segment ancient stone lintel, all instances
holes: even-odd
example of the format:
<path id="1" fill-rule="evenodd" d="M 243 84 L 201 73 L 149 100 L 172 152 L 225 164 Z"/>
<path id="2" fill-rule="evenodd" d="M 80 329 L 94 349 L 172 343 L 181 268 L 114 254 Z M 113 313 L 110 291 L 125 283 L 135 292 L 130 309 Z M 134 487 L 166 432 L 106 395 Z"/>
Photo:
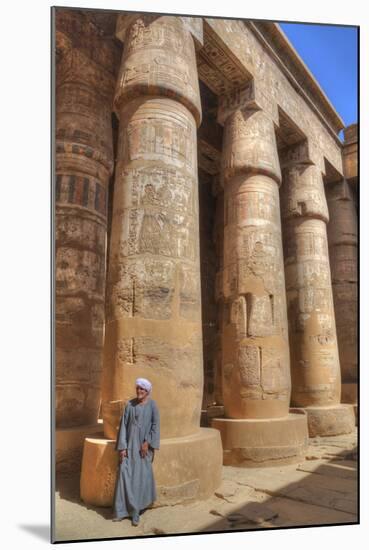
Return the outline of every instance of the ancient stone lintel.
<path id="1" fill-rule="evenodd" d="M 226 93 L 239 86 L 250 79 L 252 75 L 233 53 L 216 32 L 215 33 L 208 21 L 205 19 L 203 24 L 204 38 L 204 43 L 202 49 L 198 52 L 197 61 L 199 78 L 215 93 L 219 95 Z"/>

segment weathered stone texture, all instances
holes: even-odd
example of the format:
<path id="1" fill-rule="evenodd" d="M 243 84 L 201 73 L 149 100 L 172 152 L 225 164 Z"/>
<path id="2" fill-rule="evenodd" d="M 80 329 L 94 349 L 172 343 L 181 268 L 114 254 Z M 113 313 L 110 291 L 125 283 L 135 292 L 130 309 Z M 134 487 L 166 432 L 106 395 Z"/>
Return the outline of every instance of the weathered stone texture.
<path id="1" fill-rule="evenodd" d="M 237 68 L 239 64 L 248 75 L 254 79 L 255 87 L 259 88 L 263 104 L 259 106 L 278 124 L 278 112 L 283 111 L 300 128 L 311 144 L 312 160 L 319 165 L 324 173 L 323 156 L 327 158 L 336 169 L 342 174 L 342 159 L 341 148 L 338 138 L 322 122 L 322 117 L 317 115 L 317 111 L 306 100 L 303 94 L 297 93 L 291 81 L 281 69 L 274 56 L 270 55 L 270 47 L 266 48 L 250 25 L 242 21 L 236 20 L 228 20 L 205 18 L 206 24 L 218 38 L 218 42 L 223 44 L 237 60 Z"/>
<path id="2" fill-rule="evenodd" d="M 353 124 L 344 129 L 344 135 L 343 160 L 343 167 L 345 179 L 349 179 L 356 189 L 356 183 L 358 176 L 358 128 L 357 124 Z"/>
<path id="3" fill-rule="evenodd" d="M 115 183 L 107 297 L 107 318 L 102 402 L 120 399 L 124 402 L 131 397 L 135 379 L 139 374 L 152 380 L 162 416 L 162 437 L 173 437 L 192 433 L 198 429 L 203 386 L 198 204 L 197 172 L 196 122 L 201 120 L 201 111 L 193 41 L 180 20 L 168 17 L 138 16 L 125 29 L 125 45 L 115 96 L 115 104 L 119 119 L 118 157 Z"/>
<path id="4" fill-rule="evenodd" d="M 327 226 L 329 216 L 320 167 L 312 164 L 310 160 L 291 153 L 292 146 L 288 154 L 281 153 L 283 169 L 283 182 L 281 193 L 284 251 L 289 328 L 292 384 L 291 405 L 300 407 L 304 407 L 308 414 L 309 433 L 312 438 L 318 435 L 331 435 L 351 432 L 354 427 L 354 416 L 352 408 L 341 406 L 341 375 L 338 349 L 327 234 Z"/>
<path id="5" fill-rule="evenodd" d="M 264 418 L 287 415 L 290 396 L 290 381 L 287 326 L 278 188 L 280 173 L 273 124 L 263 111 L 237 110 L 226 119 L 224 131 L 223 165 L 224 185 L 224 262 L 223 291 L 225 302 L 223 333 L 223 396 L 226 413 L 229 418 Z"/>
<path id="6" fill-rule="evenodd" d="M 96 422 L 99 408 L 104 315 L 106 216 L 108 185 L 113 166 L 111 115 L 111 103 L 114 91 L 117 56 L 119 52 L 117 45 L 107 40 L 91 22 L 85 13 L 59 9 L 56 16 L 56 44 L 57 48 L 56 83 L 56 258 L 56 421 L 58 427 L 76 426 Z"/>
<path id="7" fill-rule="evenodd" d="M 358 357 L 357 342 L 358 338 L 357 329 L 357 283 L 358 279 L 357 270 L 357 215 L 354 200 L 353 189 L 344 181 L 333 184 L 327 184 L 326 189 L 330 218 L 328 226 L 328 238 L 333 292 L 342 380 L 342 401 L 355 403 L 357 399 L 357 367 Z"/>
<path id="8" fill-rule="evenodd" d="M 246 466 L 298 461 L 304 454 L 308 422 L 311 435 L 343 433 L 351 430 L 353 409 L 341 404 L 341 362 L 344 402 L 354 401 L 357 365 L 357 230 L 356 225 L 357 125 L 346 128 L 343 147 L 337 136 L 343 123 L 276 23 L 131 13 L 119 15 L 58 8 L 56 22 L 56 390 L 57 427 L 65 428 L 96 423 L 100 397 L 105 436 L 86 444 L 83 474 L 96 468 L 101 456 L 106 460 L 101 479 L 83 489 L 86 502 L 110 503 L 115 473 L 111 447 L 126 400 L 132 397 L 136 376 L 147 376 L 152 382 L 161 413 L 161 436 L 172 465 L 166 470 L 158 460 L 162 501 L 181 502 L 213 490 L 219 476 L 219 432 L 222 437 L 225 462 Z M 201 405 L 209 411 L 208 419 L 224 410 L 226 418 L 212 420 L 219 431 L 206 434 L 199 429 Z M 213 478 L 202 483 L 201 441 L 212 453 Z M 186 471 L 187 453 L 191 454 L 191 464 Z"/>
<path id="9" fill-rule="evenodd" d="M 106 506 L 112 502 L 117 457 L 112 454 L 111 439 L 115 438 L 121 411 L 127 400 L 132 397 L 136 377 L 143 376 L 150 379 L 161 416 L 160 429 L 161 440 L 159 460 L 155 461 L 159 502 L 178 502 L 208 497 L 220 483 L 221 461 L 221 445 L 219 432 L 199 428 L 203 387 L 203 364 L 199 239 L 199 211 L 197 161 L 197 127 L 201 120 L 201 109 L 193 39 L 187 25 L 180 18 L 135 15 L 118 21 L 118 34 L 125 44 L 114 102 L 119 121 L 118 158 L 116 165 L 107 290 L 106 328 L 102 390 L 102 411 L 104 422 L 104 439 L 90 441 L 86 439 L 82 466 L 81 497 L 86 502 Z M 92 476 L 98 466 L 102 476 Z"/>
<path id="10" fill-rule="evenodd" d="M 314 165 L 306 165 L 298 163 L 286 166 L 283 170 L 283 184 L 281 190 L 281 197 L 283 224 L 284 251 L 290 342 L 292 382 L 292 405 L 297 406 L 322 405 L 336 404 L 340 402 L 340 373 L 332 292 L 326 225 L 328 218 L 328 211 L 320 169 Z"/>

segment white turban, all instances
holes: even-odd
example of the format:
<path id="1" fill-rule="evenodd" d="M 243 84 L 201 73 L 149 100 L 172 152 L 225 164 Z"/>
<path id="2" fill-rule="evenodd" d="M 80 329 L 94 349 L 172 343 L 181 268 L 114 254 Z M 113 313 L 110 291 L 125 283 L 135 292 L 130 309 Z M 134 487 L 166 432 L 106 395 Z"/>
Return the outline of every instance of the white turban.
<path id="1" fill-rule="evenodd" d="M 147 391 L 150 392 L 152 388 L 152 385 L 150 381 L 144 378 L 137 378 L 135 383 L 137 387 L 138 386 L 139 386 L 143 388 Z"/>

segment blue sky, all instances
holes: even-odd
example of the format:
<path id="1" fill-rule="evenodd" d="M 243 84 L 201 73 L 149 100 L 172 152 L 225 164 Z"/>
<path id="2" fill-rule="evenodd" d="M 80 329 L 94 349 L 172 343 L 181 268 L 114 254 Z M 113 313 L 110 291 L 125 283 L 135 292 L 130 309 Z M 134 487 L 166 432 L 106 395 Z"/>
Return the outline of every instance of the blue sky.
<path id="1" fill-rule="evenodd" d="M 357 27 L 343 27 L 331 25 L 280 23 L 282 29 L 318 82 L 345 123 L 345 126 L 357 122 L 357 78 L 358 68 L 357 55 Z"/>

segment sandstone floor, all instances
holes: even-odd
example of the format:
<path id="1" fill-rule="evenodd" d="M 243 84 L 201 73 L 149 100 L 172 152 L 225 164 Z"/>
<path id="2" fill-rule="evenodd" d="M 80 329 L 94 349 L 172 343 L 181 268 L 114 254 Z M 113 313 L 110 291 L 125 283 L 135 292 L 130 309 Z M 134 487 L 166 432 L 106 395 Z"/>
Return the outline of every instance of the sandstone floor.
<path id="1" fill-rule="evenodd" d="M 250 469 L 230 467 L 223 467 L 223 482 L 215 495 L 206 501 L 148 509 L 142 514 L 140 525 L 134 528 L 128 519 L 118 522 L 112 522 L 112 509 L 86 505 L 79 498 L 79 477 L 62 478 L 58 480 L 55 498 L 56 520 L 55 536 L 57 541 L 124 537 L 151 536 L 163 534 L 173 534 L 244 530 L 293 526 L 353 523 L 357 522 L 357 433 L 348 435 L 311 439 L 305 461 L 296 465 Z"/>

